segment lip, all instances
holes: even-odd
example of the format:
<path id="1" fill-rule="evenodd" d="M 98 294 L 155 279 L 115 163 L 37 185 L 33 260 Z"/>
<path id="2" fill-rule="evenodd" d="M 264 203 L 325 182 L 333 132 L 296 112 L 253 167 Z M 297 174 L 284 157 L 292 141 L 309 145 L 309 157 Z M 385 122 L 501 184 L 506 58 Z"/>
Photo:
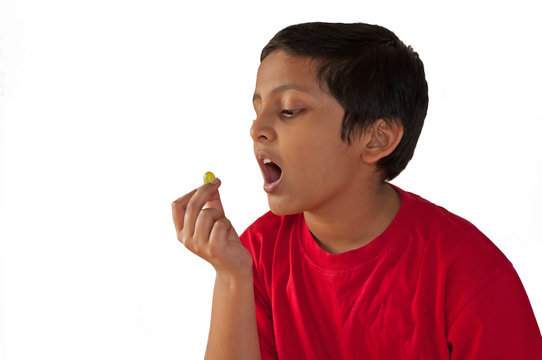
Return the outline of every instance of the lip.
<path id="1" fill-rule="evenodd" d="M 284 173 L 283 168 L 280 163 L 274 156 L 263 150 L 259 150 L 255 152 L 257 161 L 261 171 L 264 179 L 264 183 L 263 188 L 265 192 L 270 193 L 276 190 L 276 189 L 281 183 L 283 179 L 283 175 Z M 264 159 L 269 159 L 274 163 L 281 168 L 281 173 L 280 178 L 276 181 L 272 183 L 267 183 L 265 175 L 265 166 L 263 162 Z"/>

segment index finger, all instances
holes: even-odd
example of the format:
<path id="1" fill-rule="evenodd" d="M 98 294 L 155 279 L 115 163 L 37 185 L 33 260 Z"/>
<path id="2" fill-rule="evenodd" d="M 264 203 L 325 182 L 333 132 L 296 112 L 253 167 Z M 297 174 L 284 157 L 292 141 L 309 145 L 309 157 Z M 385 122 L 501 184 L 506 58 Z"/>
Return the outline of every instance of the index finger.
<path id="1" fill-rule="evenodd" d="M 225 216 L 225 212 L 221 202 L 219 190 L 218 192 L 218 188 L 215 192 L 213 192 L 206 202 L 204 206 L 204 208 L 215 208 L 219 210 L 222 214 L 224 216 Z"/>
<path id="2" fill-rule="evenodd" d="M 189 193 L 184 195 L 176 200 L 172 204 L 172 210 L 173 220 L 177 234 L 182 230 L 184 222 L 184 218 L 186 211 L 187 206 L 190 200 L 195 193 L 199 189 L 195 189 Z"/>
<path id="3" fill-rule="evenodd" d="M 184 224 L 182 228 L 191 236 L 194 232 L 195 225 L 197 217 L 205 204 L 210 199 L 214 192 L 218 193 L 218 188 L 222 182 L 218 181 L 216 184 L 210 183 L 205 184 L 198 188 L 193 196 L 189 199 L 188 203 L 185 208 Z M 221 216 L 224 217 L 223 209 L 221 212 Z M 214 200 L 218 199 L 216 194 Z"/>

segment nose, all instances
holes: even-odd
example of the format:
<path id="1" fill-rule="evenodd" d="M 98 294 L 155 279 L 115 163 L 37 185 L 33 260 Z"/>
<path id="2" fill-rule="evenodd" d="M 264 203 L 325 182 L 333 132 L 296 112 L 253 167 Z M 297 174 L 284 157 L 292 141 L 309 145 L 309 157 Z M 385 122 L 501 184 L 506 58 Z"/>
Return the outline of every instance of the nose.
<path id="1" fill-rule="evenodd" d="M 272 126 L 270 119 L 266 119 L 260 114 L 253 122 L 250 131 L 250 135 L 254 142 L 268 142 L 273 141 L 276 137 L 276 133 Z"/>

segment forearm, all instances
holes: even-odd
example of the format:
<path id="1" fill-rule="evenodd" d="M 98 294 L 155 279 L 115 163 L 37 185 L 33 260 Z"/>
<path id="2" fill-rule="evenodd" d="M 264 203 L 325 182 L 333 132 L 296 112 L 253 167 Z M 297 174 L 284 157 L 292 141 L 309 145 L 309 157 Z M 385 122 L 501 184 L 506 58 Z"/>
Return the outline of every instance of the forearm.
<path id="1" fill-rule="evenodd" d="M 235 279 L 217 274 L 214 289 L 210 329 L 208 342 L 205 356 L 205 360 L 227 360 L 231 359 L 240 360 L 261 360 L 257 329 L 252 274 L 242 279 Z"/>

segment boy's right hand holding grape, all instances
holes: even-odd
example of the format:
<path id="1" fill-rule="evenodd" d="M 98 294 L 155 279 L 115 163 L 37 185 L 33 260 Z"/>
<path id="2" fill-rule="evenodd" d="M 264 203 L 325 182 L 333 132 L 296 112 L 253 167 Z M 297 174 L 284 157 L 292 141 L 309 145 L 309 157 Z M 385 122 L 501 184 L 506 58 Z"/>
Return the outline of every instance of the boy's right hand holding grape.
<path id="1" fill-rule="evenodd" d="M 252 281 L 252 258 L 249 252 L 242 244 L 237 233 L 225 215 L 218 190 L 221 183 L 219 179 L 214 179 L 180 198 L 172 203 L 173 217 L 178 239 L 192 252 L 209 262 L 215 268 L 217 275 L 233 279 L 250 277 Z"/>
<path id="2" fill-rule="evenodd" d="M 238 235 L 225 215 L 218 190 L 221 183 L 219 179 L 215 179 L 172 202 L 173 218 L 178 239 L 192 252 L 209 262 L 216 269 L 216 275 L 210 329 L 205 359 L 261 359 L 256 322 L 252 268 L 253 261 L 251 255 L 241 242 Z"/>

